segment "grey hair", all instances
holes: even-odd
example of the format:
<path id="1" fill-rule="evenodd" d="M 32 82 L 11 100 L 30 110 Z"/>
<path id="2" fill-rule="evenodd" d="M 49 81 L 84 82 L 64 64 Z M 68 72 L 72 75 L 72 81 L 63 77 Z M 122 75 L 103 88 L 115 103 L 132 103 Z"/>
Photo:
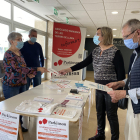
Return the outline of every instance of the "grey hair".
<path id="1" fill-rule="evenodd" d="M 140 21 L 137 19 L 131 19 L 129 20 L 123 25 L 122 30 L 127 24 L 130 29 L 131 31 L 132 32 L 137 29 L 140 29 Z"/>
<path id="2" fill-rule="evenodd" d="M 11 45 L 10 41 L 13 40 L 14 40 L 18 37 L 22 37 L 22 34 L 21 34 L 17 32 L 13 32 L 15 31 L 11 32 L 8 36 L 8 40 Z"/>
<path id="3" fill-rule="evenodd" d="M 30 29 L 32 30 L 29 30 L 29 36 L 32 32 L 36 32 L 36 33 L 38 32 L 34 29 Z"/>

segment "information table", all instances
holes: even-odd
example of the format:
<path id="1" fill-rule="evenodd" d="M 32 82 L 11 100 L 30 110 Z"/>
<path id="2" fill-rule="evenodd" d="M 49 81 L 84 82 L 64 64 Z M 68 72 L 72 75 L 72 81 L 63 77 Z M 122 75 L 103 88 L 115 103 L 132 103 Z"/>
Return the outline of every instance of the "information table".
<path id="1" fill-rule="evenodd" d="M 19 114 L 24 116 L 37 117 L 55 118 L 61 119 L 65 119 L 70 121 L 71 122 L 76 122 L 78 121 L 80 116 L 82 112 L 82 108 L 72 108 L 78 111 L 75 117 L 71 119 L 72 118 L 66 118 L 53 115 L 48 115 L 36 114 L 24 113 L 16 112 L 15 109 L 22 101 L 27 100 L 33 100 L 35 97 L 40 96 L 45 96 L 49 98 L 53 98 L 54 99 L 52 103 L 60 103 L 64 100 L 68 93 L 69 93 L 70 89 L 66 88 L 62 92 L 58 92 L 58 89 L 49 89 L 48 86 L 49 85 L 57 84 L 49 81 L 47 81 L 38 86 L 20 94 L 13 97 L 4 101 L 0 102 L 0 110 L 2 110 L 10 112 Z M 83 99 L 84 102 L 86 102 L 88 98 L 89 94 L 90 93 L 86 93 L 80 92 L 80 94 L 82 94 L 84 98 Z M 75 83 L 79 82 L 78 81 L 74 81 L 72 80 L 69 84 L 73 87 L 71 88 L 76 88 Z M 66 107 L 68 109 L 73 107 Z M 24 139 L 22 138 L 20 137 L 20 139 Z"/>

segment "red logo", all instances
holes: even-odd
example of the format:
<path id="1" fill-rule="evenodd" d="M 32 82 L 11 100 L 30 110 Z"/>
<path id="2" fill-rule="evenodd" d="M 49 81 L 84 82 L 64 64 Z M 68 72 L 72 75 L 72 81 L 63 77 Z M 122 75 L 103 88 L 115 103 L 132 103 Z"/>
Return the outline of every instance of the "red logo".
<path id="1" fill-rule="evenodd" d="M 54 66 L 57 66 L 57 62 L 54 62 Z"/>
<path id="2" fill-rule="evenodd" d="M 47 120 L 45 119 L 43 119 L 43 124 L 46 124 L 47 122 Z"/>
<path id="3" fill-rule="evenodd" d="M 38 111 L 38 112 L 42 112 L 43 108 L 39 108 Z"/>
<path id="4" fill-rule="evenodd" d="M 0 114 L 1 116 L 1 111 Z"/>
<path id="5" fill-rule="evenodd" d="M 47 119 L 43 119 L 42 122 L 40 119 L 39 124 L 43 124 L 41 123 L 46 124 L 47 124 L 48 120 L 47 122 Z"/>
<path id="6" fill-rule="evenodd" d="M 59 65 L 62 65 L 63 60 L 62 62 L 61 58 L 58 62 Z"/>
<path id="7" fill-rule="evenodd" d="M 58 66 L 62 65 L 63 61 L 61 59 L 59 60 L 57 61 L 59 62 L 54 62 L 54 66 L 60 65 Z"/>

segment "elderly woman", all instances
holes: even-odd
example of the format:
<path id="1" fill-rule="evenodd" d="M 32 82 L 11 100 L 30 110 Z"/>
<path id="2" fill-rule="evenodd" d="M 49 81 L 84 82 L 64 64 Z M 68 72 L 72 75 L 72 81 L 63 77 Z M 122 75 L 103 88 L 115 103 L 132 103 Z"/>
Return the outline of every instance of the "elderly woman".
<path id="1" fill-rule="evenodd" d="M 46 69 L 41 67 L 33 68 L 26 67 L 26 64 L 23 57 L 20 52 L 20 50 L 23 46 L 24 44 L 22 41 L 22 35 L 19 33 L 15 32 L 11 32 L 8 36 L 8 40 L 11 46 L 10 47 L 5 53 L 3 61 L 4 66 L 5 74 L 2 81 L 3 85 L 3 91 L 5 98 L 6 99 L 7 99 L 18 94 L 23 92 L 26 91 L 26 86 L 27 80 L 26 82 L 26 77 L 30 77 L 30 78 L 34 77 L 35 74 L 36 76 L 37 71 L 41 71 L 39 72 L 43 73 L 48 71 Z M 24 129 L 23 130 L 24 132 Z"/>
<path id="2" fill-rule="evenodd" d="M 98 45 L 90 54 L 86 59 L 70 68 L 65 69 L 60 71 L 61 74 L 65 74 L 69 72 L 75 71 L 83 68 L 87 66 L 91 63 L 93 64 L 94 74 L 94 79 L 96 83 L 99 83 L 105 85 L 111 81 L 118 81 L 125 78 L 125 72 L 124 67 L 123 58 L 119 50 L 112 44 L 113 40 L 113 38 L 112 29 L 108 27 L 97 28 L 97 32 L 93 39 L 94 43 Z M 117 113 L 118 105 L 117 103 L 113 103 L 111 102 L 111 98 L 106 92 L 102 91 L 96 90 L 96 105 L 97 117 L 98 129 L 98 133 L 95 137 L 89 138 L 89 140 L 105 140 L 105 126 L 106 112 L 110 124 L 112 137 L 111 140 L 118 140 L 119 138 L 119 126 Z"/>

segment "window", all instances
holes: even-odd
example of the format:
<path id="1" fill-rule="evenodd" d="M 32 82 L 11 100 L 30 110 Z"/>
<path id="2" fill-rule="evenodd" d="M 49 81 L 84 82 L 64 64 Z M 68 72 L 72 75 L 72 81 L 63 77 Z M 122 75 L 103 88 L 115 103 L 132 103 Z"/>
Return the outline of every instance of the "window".
<path id="1" fill-rule="evenodd" d="M 29 39 L 28 35 L 29 31 L 24 30 L 17 28 L 16 27 L 16 32 L 21 33 L 22 34 L 23 42 L 28 41 L 26 40 L 30 40 Z"/>
<path id="2" fill-rule="evenodd" d="M 3 60 L 4 54 L 8 49 L 9 47 L 9 43 L 7 39 L 9 32 L 9 26 L 4 24 L 0 23 L 0 60 Z"/>
<path id="3" fill-rule="evenodd" d="M 3 0 L 0 0 L 1 4 L 0 2 L 0 16 L 10 19 L 11 19 L 11 4 Z"/>
<path id="4" fill-rule="evenodd" d="M 21 23 L 32 27 L 46 32 L 46 21 L 44 21 L 41 19 L 23 10 L 15 6 L 14 7 L 14 21 L 20 22 Z"/>

